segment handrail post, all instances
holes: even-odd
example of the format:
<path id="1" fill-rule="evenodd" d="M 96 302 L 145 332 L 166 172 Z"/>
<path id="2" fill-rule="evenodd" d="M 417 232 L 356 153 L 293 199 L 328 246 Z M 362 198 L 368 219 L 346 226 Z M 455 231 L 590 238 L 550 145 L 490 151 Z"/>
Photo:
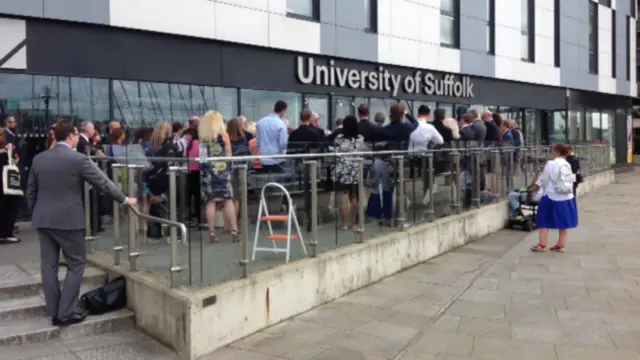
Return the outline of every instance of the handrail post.
<path id="1" fill-rule="evenodd" d="M 434 156 L 433 152 L 426 153 L 427 165 L 427 173 L 429 185 L 428 191 L 429 193 L 429 201 L 427 205 L 426 217 L 429 222 L 433 221 L 435 217 L 434 202 L 434 183 L 435 179 L 434 174 Z"/>
<path id="2" fill-rule="evenodd" d="M 473 179 L 472 184 L 473 189 L 472 190 L 472 207 L 479 207 L 480 205 L 481 176 L 483 175 L 480 168 L 480 158 L 481 152 L 475 150 L 471 152 L 472 170 L 473 174 L 472 179 Z"/>
<path id="3" fill-rule="evenodd" d="M 137 262 L 137 258 L 141 255 L 138 251 L 137 236 L 137 223 L 138 219 L 132 206 L 128 208 L 128 249 L 129 269 L 132 273 L 138 270 Z M 128 196 L 131 198 L 137 198 L 136 178 L 135 180 L 137 166 L 131 164 L 127 166 L 128 172 Z"/>
<path id="4" fill-rule="evenodd" d="M 248 165 L 243 165 L 239 167 L 241 190 L 240 218 L 241 226 L 241 230 L 240 234 L 241 240 L 241 256 L 240 265 L 242 268 L 242 277 L 246 279 L 249 275 L 249 270 L 248 266 L 249 262 L 249 226 L 248 213 L 249 215 L 248 206 Z"/>
<path id="5" fill-rule="evenodd" d="M 496 189 L 494 189 L 494 194 L 499 200 L 502 196 L 502 170 L 500 162 L 501 158 L 500 156 L 501 154 L 500 150 L 492 150 L 492 158 L 493 158 L 491 162 L 493 167 L 494 175 L 497 180 L 495 183 Z"/>
<path id="6" fill-rule="evenodd" d="M 171 245 L 170 274 L 170 287 L 173 288 L 177 287 L 178 283 L 177 275 L 185 268 L 178 266 L 178 250 L 177 241 L 173 241 Z M 181 232 L 181 237 L 185 242 L 189 241 L 187 240 L 188 234 L 187 229 L 185 225 L 179 222 L 180 234 Z M 172 225 L 172 229 L 174 228 Z"/>
<path id="7" fill-rule="evenodd" d="M 528 162 L 528 150 L 526 146 L 523 146 L 521 150 L 520 157 L 520 161 L 519 165 L 523 172 L 524 186 L 529 186 Z"/>
<path id="8" fill-rule="evenodd" d="M 456 214 L 460 213 L 460 199 L 461 195 L 460 180 L 460 153 L 457 149 L 452 152 L 453 160 L 453 173 L 452 188 L 454 189 L 453 202 L 452 206 L 453 208 L 453 212 Z"/>
<path id="9" fill-rule="evenodd" d="M 357 243 L 364 243 L 365 210 L 360 202 L 365 200 L 365 190 L 364 183 L 365 179 L 364 172 L 364 158 L 359 158 L 358 161 L 358 224 L 356 240 Z"/>
<path id="10" fill-rule="evenodd" d="M 404 156 L 400 155 L 394 157 L 397 161 L 398 183 L 396 200 L 397 202 L 397 210 L 398 212 L 396 220 L 396 226 L 400 228 L 405 228 L 405 199 L 404 176 Z"/>
<path id="11" fill-rule="evenodd" d="M 169 166 L 169 210 L 170 220 L 176 222 L 178 218 L 177 213 L 177 197 L 178 193 L 177 186 L 177 173 L 180 168 L 176 166 Z M 170 227 L 170 233 L 171 255 L 173 258 L 174 248 L 174 244 L 177 244 L 178 240 L 177 235 L 177 229 L 174 227 Z"/>
<path id="12" fill-rule="evenodd" d="M 84 187 L 83 191 L 84 199 L 83 198 L 84 206 L 84 215 L 85 237 L 85 253 L 92 253 L 92 246 L 91 241 L 93 240 L 92 231 L 92 227 L 91 214 L 92 210 L 91 193 L 91 187 L 88 182 L 84 182 Z"/>
<path id="13" fill-rule="evenodd" d="M 113 231 L 114 235 L 113 258 L 113 265 L 116 266 L 120 265 L 121 261 L 121 254 L 124 248 L 122 242 L 120 231 L 120 202 L 114 199 L 113 204 Z M 121 173 L 123 166 L 122 164 L 114 164 L 111 166 L 112 170 L 112 180 L 116 185 L 120 185 L 121 177 Z"/>
<path id="14" fill-rule="evenodd" d="M 318 231 L 318 197 L 317 180 L 318 176 L 317 172 L 318 168 L 318 162 L 314 160 L 306 162 L 309 167 L 309 176 L 311 196 L 311 220 L 311 238 L 309 242 L 311 249 L 311 257 L 317 257 Z M 360 193 L 360 185 L 358 190 Z M 360 218 L 358 221 L 360 222 Z"/>

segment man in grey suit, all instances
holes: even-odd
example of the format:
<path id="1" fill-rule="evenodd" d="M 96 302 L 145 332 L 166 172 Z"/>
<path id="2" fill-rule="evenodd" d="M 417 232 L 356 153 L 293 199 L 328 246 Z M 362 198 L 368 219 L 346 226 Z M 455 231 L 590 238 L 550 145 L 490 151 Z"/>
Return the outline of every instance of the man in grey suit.
<path id="1" fill-rule="evenodd" d="M 475 133 L 475 140 L 479 142 L 481 147 L 484 142 L 487 132 L 486 126 L 483 121 L 479 116 L 477 109 L 473 109 L 469 112 L 473 117 L 473 121 L 471 126 L 472 126 Z M 487 112 L 483 112 L 483 118 Z"/>
<path id="2" fill-rule="evenodd" d="M 66 326 L 81 322 L 85 319 L 86 313 L 78 312 L 76 308 L 86 260 L 85 253 L 83 194 L 84 182 L 89 182 L 95 189 L 123 203 L 135 206 L 136 200 L 127 198 L 99 169 L 88 157 L 75 151 L 79 135 L 70 120 L 64 120 L 57 124 L 54 133 L 57 143 L 55 147 L 39 154 L 34 158 L 28 180 L 27 199 L 32 215 L 32 225 L 37 229 L 40 242 L 41 272 L 47 312 L 52 318 L 52 324 L 56 326 Z M 60 289 L 58 275 L 60 249 L 67 261 L 67 272 L 62 291 Z"/>

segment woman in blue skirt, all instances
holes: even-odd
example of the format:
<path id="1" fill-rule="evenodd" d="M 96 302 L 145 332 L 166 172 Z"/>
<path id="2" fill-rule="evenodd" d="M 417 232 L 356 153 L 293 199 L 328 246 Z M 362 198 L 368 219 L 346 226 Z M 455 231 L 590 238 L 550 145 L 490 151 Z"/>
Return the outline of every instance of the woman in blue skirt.
<path id="1" fill-rule="evenodd" d="M 549 229 L 557 229 L 559 232 L 559 242 L 548 250 L 558 252 L 564 252 L 569 229 L 577 227 L 578 223 L 578 216 L 576 202 L 573 190 L 573 185 L 575 181 L 575 176 L 571 170 L 571 165 L 567 162 L 566 158 L 569 154 L 569 146 L 562 144 L 556 144 L 553 148 L 552 159 L 547 162 L 536 184 L 543 192 L 543 196 L 540 201 L 537 215 L 536 224 L 539 230 L 539 243 L 530 250 L 536 252 L 541 252 L 546 251 L 547 247 Z"/>

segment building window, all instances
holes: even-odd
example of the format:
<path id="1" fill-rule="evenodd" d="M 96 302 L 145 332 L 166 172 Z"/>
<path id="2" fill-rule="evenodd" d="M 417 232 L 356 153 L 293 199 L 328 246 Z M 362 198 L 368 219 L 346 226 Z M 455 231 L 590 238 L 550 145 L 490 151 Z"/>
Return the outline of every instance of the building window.
<path id="1" fill-rule="evenodd" d="M 495 54 L 495 0 L 487 0 L 487 52 L 490 54 Z"/>
<path id="2" fill-rule="evenodd" d="M 286 0 L 287 10 L 287 14 L 295 17 L 299 17 L 319 21 L 319 0 Z"/>
<path id="3" fill-rule="evenodd" d="M 535 36 L 534 25 L 535 21 L 534 14 L 535 9 L 533 0 L 521 0 L 521 58 L 523 61 L 534 62 L 535 56 L 534 47 L 535 49 Z"/>
<path id="4" fill-rule="evenodd" d="M 631 17 L 635 18 L 636 16 L 636 4 L 637 0 L 629 0 L 630 2 L 630 7 Z"/>
<path id="5" fill-rule="evenodd" d="M 555 0 L 554 9 L 554 67 L 560 67 L 561 48 L 560 45 L 561 41 L 560 26 L 561 11 L 560 6 L 560 0 Z"/>
<path id="6" fill-rule="evenodd" d="M 635 21 L 631 17 L 627 16 L 626 19 L 626 45 L 625 43 L 627 57 L 626 55 L 626 80 L 629 81 L 631 80 L 631 52 L 632 51 L 631 46 L 631 21 Z"/>
<path id="7" fill-rule="evenodd" d="M 302 94 L 298 93 L 286 92 L 241 89 L 240 94 L 241 106 L 240 113 L 247 117 L 250 121 L 258 121 L 262 118 L 272 113 L 276 101 L 281 100 L 285 101 L 288 105 L 285 118 L 291 128 L 297 128 L 299 123 L 299 114 L 303 107 Z"/>
<path id="8" fill-rule="evenodd" d="M 370 32 L 377 32 L 377 0 L 364 0 L 365 14 L 365 29 Z"/>
<path id="9" fill-rule="evenodd" d="M 612 49 L 611 58 L 611 77 L 616 79 L 617 75 L 617 68 L 616 64 L 617 58 L 616 54 L 617 50 L 617 33 L 616 28 L 617 30 L 616 21 L 616 10 L 612 8 L 611 13 L 612 14 L 611 21 L 611 27 L 612 25 L 611 34 Z"/>
<path id="10" fill-rule="evenodd" d="M 604 6 L 611 8 L 611 0 L 599 0 L 599 3 L 603 5 Z"/>
<path id="11" fill-rule="evenodd" d="M 598 3 L 593 2 L 589 0 L 589 72 L 592 74 L 598 74 Z"/>
<path id="12" fill-rule="evenodd" d="M 441 45 L 453 47 L 458 47 L 459 41 L 459 0 L 441 0 L 440 3 L 441 7 L 440 8 L 441 13 L 440 20 L 440 30 L 441 32 L 440 37 Z"/>

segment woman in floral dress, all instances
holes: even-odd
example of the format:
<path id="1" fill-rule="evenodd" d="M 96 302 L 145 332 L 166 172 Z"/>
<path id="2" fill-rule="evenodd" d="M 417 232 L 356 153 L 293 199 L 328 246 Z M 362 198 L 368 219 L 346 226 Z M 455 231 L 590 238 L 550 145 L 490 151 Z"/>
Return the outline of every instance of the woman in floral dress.
<path id="1" fill-rule="evenodd" d="M 217 242 L 215 232 L 215 218 L 217 206 L 221 206 L 226 223 L 230 225 L 233 242 L 239 242 L 237 227 L 237 221 L 232 200 L 233 192 L 231 181 L 231 167 L 229 161 L 217 161 L 213 159 L 201 162 L 201 191 L 202 199 L 206 204 L 206 215 L 209 232 L 209 238 L 211 243 Z M 222 115 L 215 111 L 208 111 L 202 119 L 199 126 L 200 148 L 199 154 L 201 158 L 230 157 L 232 153 L 231 144 Z"/>
<path id="2" fill-rule="evenodd" d="M 348 220 L 351 218 L 351 225 L 354 230 L 357 226 L 358 204 L 359 172 L 359 160 L 351 156 L 343 156 L 338 159 L 335 168 L 335 174 L 337 182 L 336 186 L 337 190 L 341 192 L 340 199 L 340 207 L 342 215 L 343 225 L 343 230 L 349 230 Z M 339 153 L 356 152 L 365 151 L 366 148 L 363 136 L 358 134 L 358 120 L 352 115 L 345 117 L 343 124 L 343 131 L 335 139 L 331 150 Z M 351 203 L 351 216 L 349 216 L 349 203 Z"/>

